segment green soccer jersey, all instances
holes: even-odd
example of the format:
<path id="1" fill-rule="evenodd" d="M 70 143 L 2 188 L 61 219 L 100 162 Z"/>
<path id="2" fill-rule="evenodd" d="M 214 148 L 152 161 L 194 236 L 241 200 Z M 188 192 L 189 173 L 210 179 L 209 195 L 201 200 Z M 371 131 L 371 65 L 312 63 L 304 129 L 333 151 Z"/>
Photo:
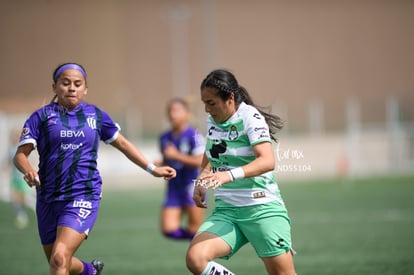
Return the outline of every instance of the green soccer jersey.
<path id="1" fill-rule="evenodd" d="M 207 120 L 206 154 L 211 165 L 213 172 L 222 171 L 227 171 L 233 168 L 240 167 L 253 161 L 255 158 L 253 146 L 259 143 L 272 141 L 269 132 L 269 128 L 264 118 L 255 107 L 242 103 L 234 115 L 223 123 L 216 123 L 210 115 Z M 221 186 L 214 191 L 216 207 L 231 205 L 236 206 L 245 206 L 261 204 L 269 202 L 276 201 L 284 206 L 273 172 L 270 171 L 255 177 L 247 178 L 236 180 Z"/>

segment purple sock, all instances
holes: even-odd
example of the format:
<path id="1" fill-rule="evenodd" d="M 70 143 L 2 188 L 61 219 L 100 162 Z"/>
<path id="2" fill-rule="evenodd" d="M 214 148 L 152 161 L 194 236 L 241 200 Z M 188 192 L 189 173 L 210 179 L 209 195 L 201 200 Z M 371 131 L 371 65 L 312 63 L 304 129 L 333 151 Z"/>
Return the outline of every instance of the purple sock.
<path id="1" fill-rule="evenodd" d="M 192 240 L 195 235 L 195 233 L 187 231 L 186 229 L 185 231 L 185 235 L 186 239 Z"/>
<path id="2" fill-rule="evenodd" d="M 192 239 L 194 235 L 193 233 L 190 233 L 186 230 L 182 228 L 179 228 L 174 231 L 166 233 L 164 231 L 164 234 L 166 237 L 179 240 L 180 239 Z"/>
<path id="3" fill-rule="evenodd" d="M 83 271 L 80 275 L 94 275 L 95 273 L 95 271 L 93 265 L 91 263 L 82 261 L 83 265 L 84 266 Z"/>

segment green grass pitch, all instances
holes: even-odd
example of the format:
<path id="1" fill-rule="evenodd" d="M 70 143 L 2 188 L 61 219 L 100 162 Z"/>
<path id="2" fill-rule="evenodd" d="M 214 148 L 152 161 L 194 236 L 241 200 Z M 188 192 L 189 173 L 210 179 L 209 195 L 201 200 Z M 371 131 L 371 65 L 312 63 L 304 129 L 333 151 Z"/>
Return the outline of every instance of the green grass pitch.
<path id="1" fill-rule="evenodd" d="M 292 230 L 294 247 L 298 253 L 295 257 L 295 264 L 299 275 L 358 274 L 370 275 L 389 274 L 414 274 L 414 176 L 409 177 L 390 177 L 348 181 L 330 180 L 319 182 L 281 182 L 280 186 L 292 220 Z M 185 252 L 188 245 L 187 241 L 172 241 L 164 238 L 159 231 L 159 217 L 160 207 L 163 196 L 163 189 L 156 189 L 124 191 L 105 191 L 98 221 L 88 240 L 84 242 L 76 255 L 85 260 L 99 258 L 105 261 L 104 274 L 165 274 L 172 275 L 189 274 L 185 267 Z M 0 202 L 0 274 L 23 275 L 48 274 L 47 264 L 38 239 L 34 214 L 32 214 L 29 227 L 21 230 L 15 229 L 12 207 L 8 203 Z M 229 261 L 220 261 L 238 275 L 266 274 L 262 263 L 248 244 Z"/>

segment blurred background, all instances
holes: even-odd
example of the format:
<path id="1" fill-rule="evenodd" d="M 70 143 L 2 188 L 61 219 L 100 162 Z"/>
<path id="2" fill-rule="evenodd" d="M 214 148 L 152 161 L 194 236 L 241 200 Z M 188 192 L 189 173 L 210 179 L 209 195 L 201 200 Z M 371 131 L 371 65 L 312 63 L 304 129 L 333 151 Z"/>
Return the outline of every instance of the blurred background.
<path id="1" fill-rule="evenodd" d="M 29 115 L 52 99 L 52 71 L 63 62 L 78 62 L 87 69 L 89 90 L 86 100 L 104 109 L 122 128 L 122 132 L 137 145 L 151 161 L 159 158 L 157 136 L 168 127 L 165 106 L 170 97 L 183 97 L 191 103 L 193 124 L 204 133 L 206 114 L 200 100 L 199 84 L 212 69 L 223 68 L 231 70 L 259 106 L 268 107 L 286 122 L 274 146 L 276 161 L 275 172 L 291 217 L 294 246 L 298 253 L 295 259 L 298 274 L 308 275 L 353 274 L 413 274 L 414 177 L 414 1 L 408 0 L 113 0 L 0 0 L 0 246 L 8 249 L 0 249 L 0 274 L 46 274 L 47 268 L 37 234 L 35 216 L 31 211 L 25 228 L 16 224 L 10 197 L 10 157 L 15 151 L 13 139 Z M 105 261 L 105 274 L 187 274 L 183 257 L 189 243 L 165 240 L 159 231 L 159 212 L 162 203 L 164 182 L 137 168 L 113 147 L 102 144 L 98 162 L 104 182 L 102 209 L 93 235 L 76 254 L 83 258 L 102 257 Z M 238 274 L 265 274 L 263 266 L 249 245 L 230 261 L 222 263 Z M 36 166 L 37 156 L 34 152 L 30 158 Z"/>
<path id="2" fill-rule="evenodd" d="M 241 85 L 247 88 L 259 106 L 269 107 L 286 122 L 275 149 L 278 161 L 276 169 L 280 179 L 291 178 L 352 177 L 413 172 L 414 164 L 414 15 L 414 1 L 322 1 L 229 0 L 223 1 L 201 0 L 161 0 L 147 1 L 75 0 L 71 1 L 43 0 L 31 1 L 27 0 L 0 1 L 0 83 L 0 156 L 7 156 L 10 130 L 19 129 L 29 114 L 52 99 L 52 72 L 59 64 L 72 61 L 80 63 L 87 69 L 89 90 L 86 100 L 104 109 L 121 125 L 124 134 L 134 141 L 151 159 L 158 156 L 156 137 L 167 125 L 165 117 L 165 102 L 175 96 L 186 97 L 192 105 L 194 123 L 203 133 L 206 114 L 199 98 L 199 85 L 208 72 L 217 68 L 227 68 L 235 74 Z M 136 174 L 136 168 L 109 146 L 103 146 L 100 161 L 102 174 L 119 178 Z M 1 197 L 7 197 L 7 186 L 2 184 Z"/>

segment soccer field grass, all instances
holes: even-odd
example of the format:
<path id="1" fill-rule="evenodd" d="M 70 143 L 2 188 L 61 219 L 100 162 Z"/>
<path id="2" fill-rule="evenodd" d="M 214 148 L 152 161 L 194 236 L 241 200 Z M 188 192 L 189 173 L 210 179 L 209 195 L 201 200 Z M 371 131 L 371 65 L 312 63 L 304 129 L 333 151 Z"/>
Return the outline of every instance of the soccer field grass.
<path id="1" fill-rule="evenodd" d="M 382 274 L 414 274 L 414 177 L 393 177 L 350 181 L 344 182 L 334 180 L 309 183 L 281 183 L 280 186 L 291 216 L 294 247 L 298 254 L 294 257 L 298 275 L 351 274 L 377 275 Z M 81 259 L 90 260 L 98 257 L 106 262 L 103 274 L 169 274 L 174 275 L 189 274 L 185 267 L 185 252 L 188 245 L 186 241 L 172 241 L 164 238 L 159 231 L 159 213 L 164 191 L 160 189 L 121 191 L 105 191 L 98 221 L 88 240 L 83 243 L 77 254 Z M 34 215 L 31 215 L 31 223 L 28 228 L 19 230 L 14 227 L 12 206 L 0 201 L 0 274 L 17 275 L 27 275 L 48 274 L 47 265 L 38 238 Z M 246 245 L 230 261 L 220 261 L 238 275 L 266 274 L 262 263 L 250 246 Z"/>

